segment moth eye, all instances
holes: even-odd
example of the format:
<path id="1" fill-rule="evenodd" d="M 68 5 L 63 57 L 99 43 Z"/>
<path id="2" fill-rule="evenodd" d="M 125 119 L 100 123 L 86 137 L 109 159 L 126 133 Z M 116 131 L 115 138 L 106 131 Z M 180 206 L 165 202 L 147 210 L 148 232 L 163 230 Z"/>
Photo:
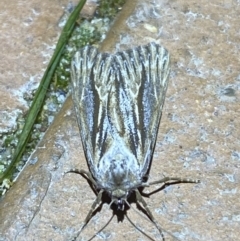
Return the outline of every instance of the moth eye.
<path id="1" fill-rule="evenodd" d="M 122 199 L 118 199 L 117 203 L 118 209 L 118 210 L 122 210 L 123 212 L 125 205 L 125 203 Z"/>

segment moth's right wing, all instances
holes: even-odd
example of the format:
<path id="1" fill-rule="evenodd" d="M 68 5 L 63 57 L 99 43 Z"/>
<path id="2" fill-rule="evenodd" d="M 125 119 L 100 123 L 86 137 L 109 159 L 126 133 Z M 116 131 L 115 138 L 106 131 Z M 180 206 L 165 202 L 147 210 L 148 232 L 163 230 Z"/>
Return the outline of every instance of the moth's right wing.
<path id="1" fill-rule="evenodd" d="M 138 163 L 138 166 L 143 176 L 146 174 L 153 153 L 156 140 L 164 102 L 165 96 L 167 90 L 169 71 L 169 52 L 163 47 L 154 43 L 149 43 L 149 44 L 124 51 L 115 54 L 114 68 L 116 69 L 116 79 L 112 85 L 110 95 L 109 93 L 108 113 L 111 126 L 115 136 L 123 140 L 128 151 L 134 155 Z"/>

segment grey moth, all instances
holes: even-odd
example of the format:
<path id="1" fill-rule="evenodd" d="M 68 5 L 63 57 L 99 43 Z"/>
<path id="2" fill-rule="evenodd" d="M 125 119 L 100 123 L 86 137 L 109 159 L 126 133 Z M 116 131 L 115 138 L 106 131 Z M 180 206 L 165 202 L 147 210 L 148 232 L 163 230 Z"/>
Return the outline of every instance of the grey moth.
<path id="1" fill-rule="evenodd" d="M 163 232 L 151 212 L 141 194 L 140 189 L 157 183 L 166 183 L 170 181 L 195 183 L 199 181 L 189 179 L 173 178 L 166 177 L 158 181 L 152 182 L 147 181 L 148 174 L 154 150 L 167 87 L 170 68 L 169 63 L 169 53 L 165 48 L 155 43 L 149 44 L 113 54 L 101 53 L 94 47 L 86 46 L 76 53 L 72 61 L 71 70 L 72 92 L 73 100 L 85 155 L 90 172 L 76 169 L 68 171 L 82 175 L 90 181 L 97 196 L 81 228 L 77 233 L 75 239 L 79 236 L 83 229 L 90 220 L 94 212 L 101 203 L 103 192 L 110 197 L 110 205 L 114 204 L 118 210 L 124 210 L 125 206 L 130 207 L 128 200 L 130 195 L 135 194 L 136 201 L 146 212 L 149 218 L 158 230 L 161 238 L 164 240 Z"/>

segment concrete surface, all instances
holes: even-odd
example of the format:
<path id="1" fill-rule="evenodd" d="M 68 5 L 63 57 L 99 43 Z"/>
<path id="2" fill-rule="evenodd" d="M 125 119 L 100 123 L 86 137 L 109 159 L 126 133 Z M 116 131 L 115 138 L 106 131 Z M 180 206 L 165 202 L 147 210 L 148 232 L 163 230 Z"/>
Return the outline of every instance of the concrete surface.
<path id="1" fill-rule="evenodd" d="M 239 110 L 240 88 L 239 29 L 240 1 L 195 1 L 146 1 L 140 0 L 128 2 L 102 47 L 104 51 L 123 49 L 155 41 L 165 46 L 171 54 L 172 66 L 171 76 L 150 175 L 150 181 L 165 176 L 174 176 L 200 178 L 201 184 L 179 184 L 171 186 L 145 199 L 158 222 L 164 230 L 166 240 L 212 240 L 216 241 L 229 240 L 239 240 L 240 232 L 239 176 L 240 158 L 239 135 L 240 137 Z M 71 99 L 69 98 L 30 160 L 38 161 L 33 165 L 31 161 L 19 177 L 18 181 L 0 204 L 0 240 L 68 240 L 79 229 L 91 206 L 95 196 L 87 182 L 79 175 L 69 174 L 63 177 L 62 173 L 72 168 L 87 169 Z M 111 222 L 94 240 L 149 240 L 130 225 L 125 217 L 120 223 L 115 216 Z M 100 212 L 96 213 L 82 234 L 80 240 L 88 240 L 108 221 L 113 211 L 104 203 Z M 147 233 L 155 240 L 161 240 L 156 229 L 143 215 L 132 208 L 127 213 L 133 222 Z M 35 55 L 41 56 L 41 51 L 36 51 Z M 37 70 L 32 70 L 32 75 L 36 74 Z M 19 65 L 14 69 L 18 69 L 24 68 Z M 15 51 L 20 55 L 21 51 Z"/>

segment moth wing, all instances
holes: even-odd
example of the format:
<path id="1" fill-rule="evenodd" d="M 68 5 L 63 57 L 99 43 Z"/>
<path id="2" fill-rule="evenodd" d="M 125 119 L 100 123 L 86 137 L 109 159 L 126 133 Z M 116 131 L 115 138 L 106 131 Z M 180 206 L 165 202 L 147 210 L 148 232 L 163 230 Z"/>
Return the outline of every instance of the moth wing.
<path id="1" fill-rule="evenodd" d="M 115 54 L 114 65 L 116 78 L 111 87 L 111 91 L 107 108 L 110 123 L 113 129 L 124 141 L 129 150 L 133 153 L 138 161 L 139 166 L 144 176 L 147 172 L 154 148 L 156 140 L 168 83 L 169 69 L 169 54 L 167 50 L 158 44 L 151 43 L 149 44 Z"/>
<path id="2" fill-rule="evenodd" d="M 109 121 L 107 117 L 107 104 L 109 92 L 113 83 L 114 76 L 112 64 L 112 55 L 99 53 L 95 47 L 87 46 L 76 53 L 72 61 L 71 71 L 72 89 L 72 95 L 77 117 L 81 137 L 86 158 L 87 158 L 90 169 L 93 175 L 96 176 L 95 171 L 95 167 L 102 156 L 108 148 L 111 139 L 109 127 Z"/>

